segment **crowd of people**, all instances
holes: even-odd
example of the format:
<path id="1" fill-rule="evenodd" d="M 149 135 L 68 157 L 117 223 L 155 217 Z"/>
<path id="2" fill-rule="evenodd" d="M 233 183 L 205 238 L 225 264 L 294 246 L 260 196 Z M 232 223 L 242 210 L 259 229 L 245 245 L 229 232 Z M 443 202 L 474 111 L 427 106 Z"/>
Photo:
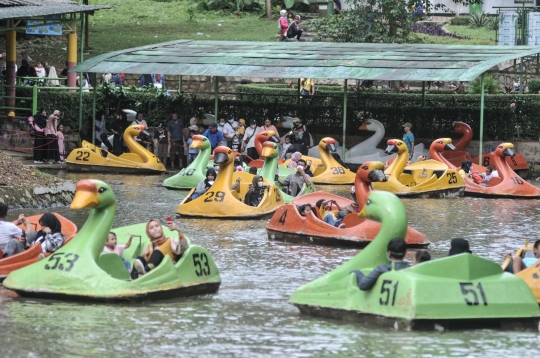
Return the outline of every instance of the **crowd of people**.
<path id="1" fill-rule="evenodd" d="M 33 154 L 33 160 L 35 164 L 48 162 L 49 164 L 60 163 L 65 161 L 64 128 L 60 123 L 60 118 L 61 114 L 59 110 L 54 110 L 52 114 L 47 117 L 47 111 L 43 106 L 36 114 L 28 118 L 31 129 L 30 134 L 34 137 Z"/>

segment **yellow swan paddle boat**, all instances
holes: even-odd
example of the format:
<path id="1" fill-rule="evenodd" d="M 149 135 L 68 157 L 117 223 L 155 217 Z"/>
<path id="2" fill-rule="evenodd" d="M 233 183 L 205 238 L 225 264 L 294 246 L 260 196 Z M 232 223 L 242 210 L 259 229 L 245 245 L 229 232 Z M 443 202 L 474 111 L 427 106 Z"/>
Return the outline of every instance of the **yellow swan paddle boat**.
<path id="1" fill-rule="evenodd" d="M 537 302 L 540 304 L 540 261 L 535 254 L 535 251 L 540 250 L 540 248 L 534 248 L 535 241 L 533 244 L 529 244 L 528 239 L 527 239 L 524 246 L 517 250 L 513 257 L 513 258 L 520 257 L 524 260 L 528 260 L 532 263 L 525 269 L 515 274 L 515 276 L 520 277 L 530 288 Z M 502 269 L 505 271 L 512 272 L 512 268 L 508 267 L 512 264 L 512 259 L 508 256 L 502 264 Z"/>
<path id="2" fill-rule="evenodd" d="M 123 138 L 130 152 L 117 156 L 86 141 L 82 141 L 82 147 L 74 150 L 70 153 L 66 160 L 69 171 L 88 172 L 99 172 L 114 173 L 133 174 L 137 173 L 154 174 L 162 173 L 166 171 L 165 167 L 155 155 L 139 144 L 135 141 L 134 136 L 150 136 L 145 125 L 131 125 L 124 131 Z"/>
<path id="3" fill-rule="evenodd" d="M 241 182 L 239 192 L 231 190 L 234 167 L 234 153 L 230 148 L 223 146 L 219 146 L 214 151 L 214 162 L 219 164 L 219 173 L 213 185 L 204 194 L 197 198 L 192 200 L 191 197 L 195 189 L 193 189 L 180 204 L 175 213 L 185 216 L 216 218 L 255 218 L 267 215 L 273 213 L 278 207 L 284 203 L 280 189 L 275 185 L 271 184 L 267 181 L 264 182 L 266 189 L 259 205 L 255 207 L 244 204 L 242 201 L 249 189 L 250 180 Z"/>
<path id="4" fill-rule="evenodd" d="M 354 184 L 355 180 L 356 174 L 351 171 L 339 163 L 331 154 L 331 152 L 335 152 L 336 144 L 336 140 L 329 137 L 325 137 L 319 142 L 318 147 L 319 155 L 322 162 L 322 165 L 316 167 L 313 173 L 312 181 L 316 184 Z"/>
<path id="5" fill-rule="evenodd" d="M 407 147 L 403 141 L 396 139 L 392 139 L 387 141 L 388 146 L 386 150 L 387 153 L 397 153 L 397 157 L 385 171 L 389 181 L 383 182 L 373 182 L 372 186 L 374 190 L 383 190 L 391 192 L 399 196 L 404 197 L 438 198 L 455 197 L 460 197 L 464 195 L 465 184 L 457 170 L 450 169 L 444 164 L 433 160 L 423 161 L 415 164 L 415 166 L 405 170 L 409 155 Z"/>

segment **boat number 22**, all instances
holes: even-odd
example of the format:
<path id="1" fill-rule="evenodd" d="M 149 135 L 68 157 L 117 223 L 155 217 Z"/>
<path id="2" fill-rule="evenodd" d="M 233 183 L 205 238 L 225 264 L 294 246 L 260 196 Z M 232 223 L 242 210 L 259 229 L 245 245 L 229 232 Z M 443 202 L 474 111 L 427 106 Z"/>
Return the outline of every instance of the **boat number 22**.
<path id="1" fill-rule="evenodd" d="M 394 306 L 398 287 L 399 282 L 397 280 L 394 285 L 392 280 L 383 280 L 383 283 L 381 287 L 381 291 L 380 292 L 381 296 L 379 300 L 380 305 L 385 305 L 385 306 L 391 303 L 391 306 Z"/>
<path id="2" fill-rule="evenodd" d="M 89 161 L 88 159 L 90 155 L 90 152 L 76 151 L 77 155 L 75 159 L 79 161 Z"/>
<path id="3" fill-rule="evenodd" d="M 53 270 L 57 269 L 61 271 L 65 271 L 67 272 L 71 271 L 75 263 L 79 259 L 79 255 L 72 253 L 63 253 L 53 253 L 46 262 L 50 262 L 43 267 L 47 270 Z"/>
<path id="4" fill-rule="evenodd" d="M 482 301 L 484 306 L 488 305 L 487 299 L 483 289 L 481 283 L 478 283 L 475 287 L 472 282 L 461 282 L 460 284 L 461 292 L 465 301 L 467 305 L 472 306 L 479 305 L 479 296 Z"/>
<path id="5" fill-rule="evenodd" d="M 193 259 L 193 263 L 196 269 L 195 272 L 198 277 L 205 275 L 206 276 L 210 275 L 210 269 L 207 255 L 204 253 L 195 253 L 192 255 Z"/>

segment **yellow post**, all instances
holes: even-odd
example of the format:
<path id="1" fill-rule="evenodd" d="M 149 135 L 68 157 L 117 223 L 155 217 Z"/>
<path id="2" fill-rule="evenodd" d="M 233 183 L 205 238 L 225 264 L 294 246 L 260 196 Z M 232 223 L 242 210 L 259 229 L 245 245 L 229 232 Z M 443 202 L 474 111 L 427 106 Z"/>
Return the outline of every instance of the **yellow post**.
<path id="1" fill-rule="evenodd" d="M 67 83 L 68 87 L 76 87 L 76 73 L 69 71 L 76 66 L 77 62 L 77 35 L 74 33 L 67 35 L 68 42 L 67 49 L 67 67 L 68 71 L 67 78 Z"/>
<path id="2" fill-rule="evenodd" d="M 16 64 L 16 31 L 7 31 L 6 34 L 6 82 L 7 86 L 15 86 L 16 82 L 16 70 L 15 72 Z M 6 107 L 14 108 L 16 103 L 15 99 L 16 91 L 15 87 L 7 87 L 6 92 Z"/>

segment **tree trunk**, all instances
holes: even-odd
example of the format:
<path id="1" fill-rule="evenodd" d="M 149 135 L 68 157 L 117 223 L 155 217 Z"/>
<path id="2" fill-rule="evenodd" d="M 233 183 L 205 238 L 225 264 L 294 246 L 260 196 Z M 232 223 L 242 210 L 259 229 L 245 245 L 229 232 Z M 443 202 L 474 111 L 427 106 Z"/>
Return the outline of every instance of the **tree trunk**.
<path id="1" fill-rule="evenodd" d="M 266 15 L 269 19 L 270 18 L 272 17 L 272 13 L 271 0 L 265 0 L 266 11 Z"/>

